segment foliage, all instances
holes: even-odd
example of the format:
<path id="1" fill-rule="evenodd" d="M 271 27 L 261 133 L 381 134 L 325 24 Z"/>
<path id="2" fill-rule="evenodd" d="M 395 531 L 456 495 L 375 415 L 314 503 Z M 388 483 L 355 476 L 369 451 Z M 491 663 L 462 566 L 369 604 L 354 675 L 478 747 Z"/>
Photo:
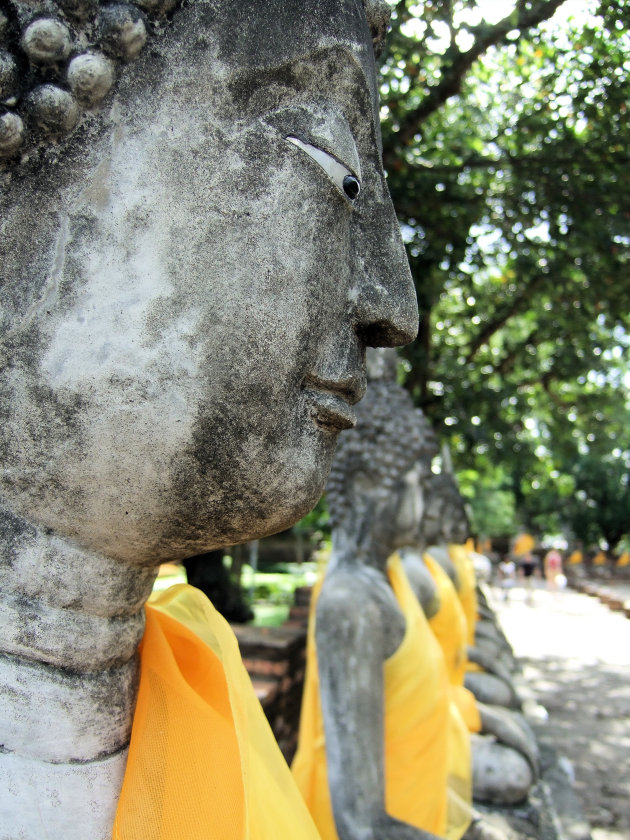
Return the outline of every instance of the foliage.
<path id="1" fill-rule="evenodd" d="M 630 514 L 630 463 L 617 458 L 594 456 L 589 454 L 582 457 L 575 465 L 576 491 L 566 508 L 566 518 L 571 524 L 574 534 L 586 545 L 596 545 L 602 535 L 611 550 L 615 550 L 623 536 L 629 532 L 627 525 Z"/>
<path id="2" fill-rule="evenodd" d="M 477 535 L 510 536 L 516 532 L 517 524 L 514 494 L 511 489 L 509 478 L 500 467 L 483 473 L 471 469 L 459 471 L 458 477 L 462 494 L 469 503 L 471 514 L 471 528 Z"/>
<path id="3" fill-rule="evenodd" d="M 524 524 L 540 531 L 578 522 L 574 511 L 585 508 L 580 482 L 585 458 L 617 478 L 627 473 L 630 420 L 627 386 L 630 321 L 630 177 L 629 173 L 630 125 L 625 111 L 630 98 L 630 0 L 579 5 L 591 11 L 558 24 L 549 19 L 569 0 L 525 0 L 502 6 L 506 15 L 495 22 L 481 14 L 484 5 L 474 0 L 402 0 L 394 5 L 393 28 L 383 66 L 382 109 L 385 164 L 417 288 L 422 320 L 418 341 L 404 351 L 409 364 L 406 386 L 450 444 L 479 526 L 490 527 L 489 490 L 510 495 Z M 463 469 L 476 472 L 481 478 L 475 493 Z M 629 515 L 620 510 L 620 529 L 630 533 Z M 591 538 L 605 525 L 598 520 L 589 533 Z"/>

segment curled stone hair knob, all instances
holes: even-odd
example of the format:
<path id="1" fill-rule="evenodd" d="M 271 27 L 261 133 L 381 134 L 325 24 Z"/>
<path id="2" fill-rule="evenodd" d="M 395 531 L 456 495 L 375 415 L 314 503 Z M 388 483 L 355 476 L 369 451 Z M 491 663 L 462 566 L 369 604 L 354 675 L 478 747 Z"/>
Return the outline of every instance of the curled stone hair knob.
<path id="1" fill-rule="evenodd" d="M 70 93 L 54 85 L 47 84 L 35 88 L 28 97 L 29 114 L 33 127 L 48 134 L 57 135 L 67 134 L 75 127 L 78 117 L 78 108 L 76 102 Z"/>
<path id="2" fill-rule="evenodd" d="M 0 102 L 9 100 L 15 93 L 15 89 L 17 85 L 17 69 L 15 61 L 12 55 L 0 49 Z"/>
<path id="3" fill-rule="evenodd" d="M 104 51 L 113 57 L 128 61 L 134 59 L 140 53 L 147 39 L 147 35 L 144 21 L 140 12 L 129 5 L 117 4 L 103 7 L 100 12 L 98 21 L 101 43 Z"/>
<path id="4" fill-rule="evenodd" d="M 97 53 L 93 54 L 86 53 L 79 55 L 72 59 L 68 68 L 67 75 L 68 82 L 73 93 L 78 100 L 85 105 L 90 106 L 100 102 L 109 91 L 114 81 L 114 74 L 113 63 L 103 55 Z"/>
<path id="5" fill-rule="evenodd" d="M 61 21 L 51 18 L 41 18 L 31 22 L 22 35 L 22 46 L 29 58 L 34 64 L 51 65 L 65 60 L 70 53 L 72 42 L 70 31 Z"/>
<path id="6" fill-rule="evenodd" d="M 10 112 L 8 112 L 0 116 L 0 158 L 7 158 L 13 156 L 21 146 L 23 137 L 23 122 L 19 116 Z"/>

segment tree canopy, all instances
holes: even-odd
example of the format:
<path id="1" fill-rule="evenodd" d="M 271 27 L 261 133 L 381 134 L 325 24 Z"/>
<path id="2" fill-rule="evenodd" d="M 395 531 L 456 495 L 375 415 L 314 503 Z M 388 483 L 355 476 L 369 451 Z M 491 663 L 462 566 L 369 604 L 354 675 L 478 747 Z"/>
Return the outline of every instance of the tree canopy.
<path id="1" fill-rule="evenodd" d="M 542 531 L 568 527 L 585 540 L 605 539 L 613 546 L 630 532 L 630 510 L 618 510 L 616 527 L 591 522 L 588 536 L 578 532 L 597 496 L 584 484 L 601 482 L 594 465 L 598 463 L 624 496 L 630 481 L 630 413 L 629 406 L 630 284 L 628 277 L 630 250 L 630 125 L 626 111 L 630 101 L 630 0 L 576 3 L 571 0 L 520 0 L 515 4 L 479 0 L 401 0 L 393 6 L 392 28 L 383 62 L 382 103 L 384 162 L 407 248 L 418 295 L 422 323 L 417 342 L 403 351 L 407 364 L 406 386 L 450 445 L 463 488 L 471 498 L 478 530 L 509 529 L 509 509 L 522 525 Z M 504 514 L 493 517 L 493 497 Z"/>

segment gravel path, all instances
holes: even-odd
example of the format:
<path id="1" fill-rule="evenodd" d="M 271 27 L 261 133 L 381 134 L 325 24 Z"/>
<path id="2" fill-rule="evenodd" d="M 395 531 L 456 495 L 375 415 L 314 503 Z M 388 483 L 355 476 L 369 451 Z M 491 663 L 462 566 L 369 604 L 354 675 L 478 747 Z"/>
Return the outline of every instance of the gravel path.
<path id="1" fill-rule="evenodd" d="M 553 593 L 546 591 L 543 581 L 536 581 L 534 590 L 529 595 L 521 588 L 512 589 L 509 602 L 502 601 L 498 590 L 494 590 L 493 603 L 506 634 L 523 666 L 525 680 L 549 715 L 545 728 L 559 755 L 569 758 L 575 777 L 575 788 L 592 830 L 593 840 L 630 840 L 630 619 L 613 612 L 593 598 L 569 590 Z"/>

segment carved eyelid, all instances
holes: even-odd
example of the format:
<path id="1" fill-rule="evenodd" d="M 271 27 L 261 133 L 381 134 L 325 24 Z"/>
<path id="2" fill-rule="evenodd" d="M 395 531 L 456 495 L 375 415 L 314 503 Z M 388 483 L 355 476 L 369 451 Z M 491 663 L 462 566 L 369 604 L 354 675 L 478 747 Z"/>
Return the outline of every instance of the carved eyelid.
<path id="1" fill-rule="evenodd" d="M 266 114 L 263 120 L 280 132 L 283 138 L 299 148 L 321 167 L 330 179 L 344 196 L 352 201 L 357 197 L 361 180 L 361 171 L 358 151 L 353 133 L 345 116 L 337 104 L 329 100 L 315 100 L 306 105 L 302 103 L 293 104 Z M 350 194 L 344 186 L 345 177 L 354 183 L 354 195 Z"/>
<path id="2" fill-rule="evenodd" d="M 289 135 L 285 139 L 297 146 L 307 154 L 321 167 L 341 193 L 351 199 L 358 197 L 360 186 L 360 182 L 356 175 L 344 164 L 340 163 L 335 157 L 317 146 L 305 142 L 294 136 Z M 350 197 L 347 187 L 348 179 L 352 179 L 356 184 L 356 195 Z"/>

